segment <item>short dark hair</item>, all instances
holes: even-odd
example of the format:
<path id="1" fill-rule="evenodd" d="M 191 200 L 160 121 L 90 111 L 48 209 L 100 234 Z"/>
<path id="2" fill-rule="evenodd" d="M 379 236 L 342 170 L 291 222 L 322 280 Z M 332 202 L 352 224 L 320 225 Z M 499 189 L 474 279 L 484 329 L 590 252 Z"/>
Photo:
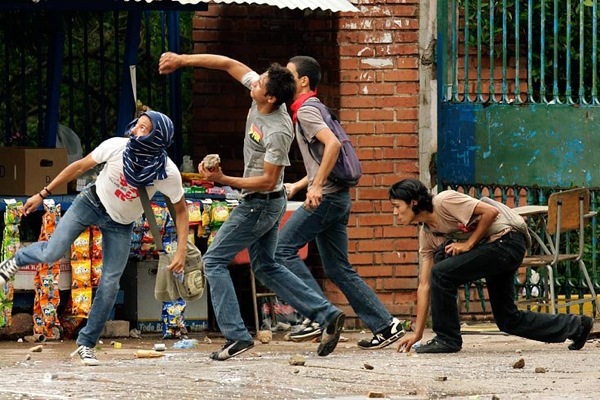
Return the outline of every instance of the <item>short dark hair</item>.
<path id="1" fill-rule="evenodd" d="M 274 96 L 276 99 L 275 106 L 279 106 L 284 103 L 291 101 L 295 95 L 296 87 L 295 79 L 290 70 L 277 63 L 272 63 L 267 71 L 268 76 L 268 80 L 266 84 L 266 95 Z"/>
<path id="2" fill-rule="evenodd" d="M 416 205 L 412 207 L 414 214 L 418 214 L 423 211 L 433 212 L 433 205 L 432 201 L 433 197 L 423 183 L 416 179 L 404 179 L 392 185 L 389 190 L 389 196 L 390 200 L 396 199 L 397 200 L 401 200 L 410 205 L 412 201 L 417 201 Z"/>
<path id="3" fill-rule="evenodd" d="M 321 68 L 319 63 L 314 58 L 307 56 L 296 56 L 291 58 L 288 62 L 294 64 L 296 67 L 299 79 L 304 76 L 308 77 L 310 89 L 314 91 L 320 83 L 322 76 Z"/>

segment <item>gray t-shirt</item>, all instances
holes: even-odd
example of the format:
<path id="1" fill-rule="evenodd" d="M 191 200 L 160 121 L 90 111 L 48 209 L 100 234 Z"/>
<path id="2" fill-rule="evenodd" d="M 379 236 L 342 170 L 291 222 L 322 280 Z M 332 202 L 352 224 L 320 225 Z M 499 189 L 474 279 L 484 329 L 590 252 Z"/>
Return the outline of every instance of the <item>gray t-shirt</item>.
<path id="1" fill-rule="evenodd" d="M 290 166 L 288 155 L 294 135 L 291 119 L 284 103 L 277 109 L 268 114 L 263 114 L 258 111 L 256 102 L 253 100 L 246 122 L 246 133 L 244 141 L 244 177 L 261 176 L 264 171 L 264 162 L 280 166 Z M 245 75 L 241 82 L 250 89 L 252 82 L 260 76 L 253 71 Z M 283 183 L 284 169 L 282 169 L 274 191 L 283 190 Z M 243 193 L 250 192 L 243 189 Z"/>
<path id="2" fill-rule="evenodd" d="M 319 141 L 316 137 L 317 133 L 323 129 L 328 128 L 318 108 L 304 105 L 298 110 L 296 126 L 296 137 L 303 159 L 308 179 L 308 186 L 311 186 L 319 168 L 319 165 L 309 150 L 307 142 L 314 142 L 315 153 L 322 156 L 324 149 L 324 144 Z M 326 180 L 323 186 L 323 195 L 340 191 L 343 187 L 335 184 L 328 180 Z M 307 100 L 305 104 L 312 101 L 320 101 L 315 96 Z M 304 138 L 300 131 L 299 127 L 300 123 L 304 133 Z"/>

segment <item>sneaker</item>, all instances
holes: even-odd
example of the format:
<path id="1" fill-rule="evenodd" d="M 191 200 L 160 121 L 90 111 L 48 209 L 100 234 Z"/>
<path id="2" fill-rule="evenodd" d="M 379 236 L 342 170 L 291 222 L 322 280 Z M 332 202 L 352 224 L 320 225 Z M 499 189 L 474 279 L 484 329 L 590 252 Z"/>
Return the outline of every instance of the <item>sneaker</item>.
<path id="1" fill-rule="evenodd" d="M 593 319 L 585 315 L 581 317 L 581 328 L 579 333 L 576 337 L 572 338 L 573 342 L 568 347 L 569 350 L 580 350 L 586 343 L 594 323 Z"/>
<path id="2" fill-rule="evenodd" d="M 235 356 L 248 350 L 254 346 L 254 341 L 239 341 L 227 340 L 223 346 L 220 351 L 215 352 L 211 353 L 210 358 L 214 360 L 223 361 Z"/>
<path id="3" fill-rule="evenodd" d="M 358 342 L 358 347 L 362 349 L 368 350 L 375 349 L 380 349 L 385 347 L 391 344 L 399 339 L 404 336 L 406 332 L 403 328 L 401 321 L 394 317 L 391 324 L 386 328 L 378 333 L 374 334 L 373 338 L 370 340 L 365 339 Z"/>
<path id="4" fill-rule="evenodd" d="M 432 338 L 434 339 L 429 340 L 426 344 L 418 346 L 415 351 L 420 354 L 425 353 L 454 353 L 460 351 L 461 347 L 452 346 L 436 338 Z"/>
<path id="5" fill-rule="evenodd" d="M 345 314 L 340 311 L 327 326 L 325 330 L 322 333 L 321 342 L 316 353 L 320 356 L 326 356 L 333 352 L 339 340 L 341 332 L 343 328 L 345 319 Z"/>
<path id="6" fill-rule="evenodd" d="M 75 351 L 70 354 L 71 358 L 78 354 L 82 363 L 87 366 L 97 366 L 100 364 L 94 353 L 94 349 L 83 345 L 80 345 Z"/>
<path id="7" fill-rule="evenodd" d="M 14 257 L 12 257 L 0 263 L 0 286 L 3 286 L 18 272 L 19 268 L 17 265 Z"/>
<path id="8" fill-rule="evenodd" d="M 289 337 L 291 341 L 298 342 L 310 340 L 322 334 L 322 330 L 319 324 L 308 319 L 305 319 L 302 323 L 299 330 L 290 334 Z"/>

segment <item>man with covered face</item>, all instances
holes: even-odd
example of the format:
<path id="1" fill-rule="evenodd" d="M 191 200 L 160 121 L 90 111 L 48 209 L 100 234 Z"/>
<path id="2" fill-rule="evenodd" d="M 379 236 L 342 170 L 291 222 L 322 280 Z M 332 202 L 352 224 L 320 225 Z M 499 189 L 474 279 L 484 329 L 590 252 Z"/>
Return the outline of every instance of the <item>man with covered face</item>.
<path id="1" fill-rule="evenodd" d="M 55 188 L 78 177 L 98 164 L 106 163 L 95 182 L 87 186 L 75 199 L 56 227 L 55 231 L 48 241 L 40 241 L 18 251 L 15 256 L 0 263 L 0 285 L 4 284 L 15 275 L 19 268 L 31 264 L 46 263 L 50 264 L 61 258 L 69 249 L 74 240 L 90 225 L 98 226 L 102 233 L 103 241 L 103 273 L 91 307 L 86 326 L 80 332 L 76 342 L 78 346 L 71 356 L 78 355 L 84 365 L 93 366 L 99 364 L 93 350 L 105 325 L 116 299 L 119 288 L 119 282 L 129 256 L 134 222 L 142 216 L 143 209 L 139 196 L 138 188 L 146 188 L 150 197 L 157 191 L 170 198 L 175 205 L 178 246 L 169 268 L 175 272 L 182 272 L 185 260 L 187 235 L 189 227 L 188 214 L 180 174 L 174 162 L 168 157 L 166 150 L 173 141 L 174 129 L 171 119 L 158 111 L 147 111 L 129 124 L 124 137 L 112 137 L 103 142 L 85 157 L 67 166 L 45 187 L 28 199 L 23 208 L 23 214 L 27 216 L 36 210 Z"/>

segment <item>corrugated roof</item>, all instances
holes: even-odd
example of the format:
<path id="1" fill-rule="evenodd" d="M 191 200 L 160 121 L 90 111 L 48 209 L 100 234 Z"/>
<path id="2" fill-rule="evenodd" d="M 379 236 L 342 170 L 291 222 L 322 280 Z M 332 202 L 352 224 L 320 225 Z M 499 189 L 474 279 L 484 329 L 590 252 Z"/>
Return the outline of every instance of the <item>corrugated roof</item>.
<path id="1" fill-rule="evenodd" d="M 304 10 L 305 9 L 315 10 L 317 9 L 333 11 L 333 12 L 346 11 L 358 12 L 359 11 L 349 0 L 171 0 L 184 4 L 212 3 L 227 4 L 251 4 L 275 6 L 279 8 L 300 9 Z M 152 2 L 153 0 L 133 0 L 137 2 L 144 1 L 148 3 Z M 132 0 L 124 0 L 128 2 Z"/>

